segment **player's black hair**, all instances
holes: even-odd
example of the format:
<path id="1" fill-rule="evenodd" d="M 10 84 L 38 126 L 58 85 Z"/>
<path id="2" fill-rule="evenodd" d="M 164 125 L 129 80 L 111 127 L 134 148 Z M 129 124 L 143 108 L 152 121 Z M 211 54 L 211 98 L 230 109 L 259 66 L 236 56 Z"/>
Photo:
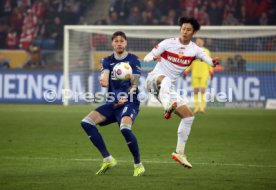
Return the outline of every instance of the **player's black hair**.
<path id="1" fill-rule="evenodd" d="M 180 17 L 179 20 L 179 25 L 181 28 L 183 24 L 186 23 L 190 23 L 193 27 L 194 31 L 199 31 L 200 29 L 200 25 L 196 19 L 191 17 Z"/>
<path id="2" fill-rule="evenodd" d="M 118 36 L 122 36 L 126 41 L 127 39 L 126 34 L 124 32 L 120 31 L 116 31 L 115 34 L 114 32 L 111 38 L 112 41 L 114 41 L 112 40 Z"/>

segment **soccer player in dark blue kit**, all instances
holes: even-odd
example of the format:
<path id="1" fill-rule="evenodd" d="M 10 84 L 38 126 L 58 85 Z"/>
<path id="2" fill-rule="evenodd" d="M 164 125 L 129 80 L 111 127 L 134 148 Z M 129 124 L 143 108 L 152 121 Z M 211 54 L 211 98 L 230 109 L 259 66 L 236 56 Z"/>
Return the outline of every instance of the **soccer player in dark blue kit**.
<path id="1" fill-rule="evenodd" d="M 140 102 L 137 98 L 138 90 L 138 84 L 141 72 L 140 66 L 140 62 L 137 56 L 126 51 L 127 42 L 127 38 L 124 32 L 118 31 L 112 35 L 112 45 L 114 49 L 113 54 L 103 59 L 102 64 L 102 71 L 100 81 L 101 87 L 107 87 L 110 95 L 107 99 L 107 102 L 90 113 L 82 120 L 81 125 L 94 145 L 99 151 L 103 157 L 103 162 L 101 168 L 96 174 L 99 175 L 103 174 L 111 168 L 115 166 L 118 162 L 112 156 L 107 149 L 103 139 L 96 126 L 98 123 L 101 127 L 116 122 L 120 125 L 120 130 L 125 139 L 131 153 L 134 159 L 134 176 L 143 176 L 145 169 L 140 160 L 140 157 L 138 143 L 135 136 L 131 131 L 131 127 L 137 115 L 138 115 Z M 121 62 L 128 62 L 133 71 L 131 79 L 127 81 L 117 80 L 114 78 L 113 71 L 114 66 Z"/>

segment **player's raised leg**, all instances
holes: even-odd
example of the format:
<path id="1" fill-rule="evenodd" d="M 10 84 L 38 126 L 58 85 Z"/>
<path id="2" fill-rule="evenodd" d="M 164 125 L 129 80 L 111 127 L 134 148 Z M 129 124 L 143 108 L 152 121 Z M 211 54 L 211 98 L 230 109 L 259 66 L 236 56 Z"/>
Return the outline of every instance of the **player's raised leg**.
<path id="1" fill-rule="evenodd" d="M 165 111 L 163 117 L 166 119 L 170 119 L 172 114 L 175 110 L 177 107 L 177 103 L 176 101 L 172 101 L 171 92 L 172 82 L 170 78 L 162 75 L 158 77 L 157 81 L 157 85 L 159 88 L 159 95 L 158 97 L 161 102 L 163 106 Z"/>
<path id="2" fill-rule="evenodd" d="M 175 112 L 181 119 L 178 129 L 178 136 L 177 141 L 176 152 L 172 153 L 172 155 L 171 155 L 173 159 L 182 165 L 189 168 L 192 168 L 192 166 L 188 161 L 185 155 L 185 147 L 190 133 L 194 118 L 192 111 L 185 105 L 183 105 L 178 108 L 177 108 Z"/>
<path id="3" fill-rule="evenodd" d="M 129 116 L 124 116 L 123 118 L 122 116 L 120 127 L 121 132 L 123 135 L 130 151 L 134 159 L 134 172 L 133 176 L 141 176 L 145 173 L 145 169 L 143 165 L 140 160 L 140 156 L 138 144 L 137 140 L 131 129 L 132 124 L 133 122 L 131 117 Z"/>
<path id="4" fill-rule="evenodd" d="M 103 174 L 109 169 L 113 167 L 117 164 L 117 162 L 110 154 L 107 149 L 104 141 L 96 126 L 97 124 L 105 121 L 106 119 L 106 117 L 102 115 L 98 112 L 96 111 L 92 111 L 89 115 L 82 120 L 81 125 L 84 130 L 88 136 L 90 140 L 98 150 L 101 154 L 103 158 L 103 162 L 101 167 L 99 171 L 95 174 L 99 175 Z"/>

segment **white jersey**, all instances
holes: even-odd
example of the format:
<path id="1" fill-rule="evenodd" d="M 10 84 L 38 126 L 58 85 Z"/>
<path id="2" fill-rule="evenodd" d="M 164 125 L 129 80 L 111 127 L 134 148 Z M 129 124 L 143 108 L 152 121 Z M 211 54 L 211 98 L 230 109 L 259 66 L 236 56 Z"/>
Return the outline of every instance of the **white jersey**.
<path id="1" fill-rule="evenodd" d="M 184 45 L 180 43 L 179 38 L 171 38 L 161 41 L 157 46 L 153 48 L 150 54 L 155 57 L 160 55 L 161 57 L 161 61 L 157 63 L 155 67 L 149 74 L 155 74 L 164 75 L 168 77 L 174 82 L 179 78 L 181 73 L 196 59 L 200 59 L 210 65 L 213 66 L 212 59 L 208 56 L 204 50 L 191 41 L 188 45 Z"/>

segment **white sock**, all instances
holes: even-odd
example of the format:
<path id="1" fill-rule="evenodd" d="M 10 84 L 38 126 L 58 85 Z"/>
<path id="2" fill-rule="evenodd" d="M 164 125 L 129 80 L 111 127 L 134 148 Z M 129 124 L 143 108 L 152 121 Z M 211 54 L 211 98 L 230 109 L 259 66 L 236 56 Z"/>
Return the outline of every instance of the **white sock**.
<path id="1" fill-rule="evenodd" d="M 162 81 L 160 86 L 159 97 L 160 100 L 164 108 L 165 110 L 170 102 L 170 91 L 172 83 L 171 79 L 169 77 L 165 77 Z"/>
<path id="2" fill-rule="evenodd" d="M 113 158 L 110 154 L 110 156 L 104 158 L 103 160 L 106 162 L 110 162 L 114 159 Z"/>
<path id="3" fill-rule="evenodd" d="M 190 133 L 192 125 L 194 118 L 195 117 L 190 117 L 182 119 L 179 125 L 178 130 L 178 139 L 177 143 L 176 152 L 180 154 L 184 154 L 185 146 L 188 139 L 188 137 Z"/>
<path id="4" fill-rule="evenodd" d="M 141 162 L 137 164 L 134 164 L 135 167 L 141 166 L 143 164 Z"/>

